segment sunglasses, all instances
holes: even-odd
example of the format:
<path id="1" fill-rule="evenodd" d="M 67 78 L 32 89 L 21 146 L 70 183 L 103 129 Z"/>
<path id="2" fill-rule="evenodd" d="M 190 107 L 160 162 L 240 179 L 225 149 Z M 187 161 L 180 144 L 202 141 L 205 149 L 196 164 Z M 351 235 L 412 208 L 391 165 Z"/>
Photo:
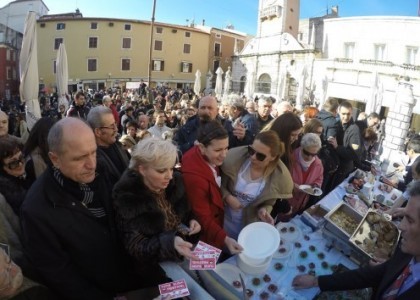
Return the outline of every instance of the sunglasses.
<path id="1" fill-rule="evenodd" d="M 8 168 L 8 169 L 13 170 L 19 167 L 21 163 L 22 165 L 25 161 L 23 154 L 21 154 L 18 159 L 12 161 L 4 165 Z"/>
<path id="2" fill-rule="evenodd" d="M 248 146 L 248 153 L 251 157 L 255 154 L 256 155 L 256 159 L 259 161 L 264 161 L 266 159 L 266 155 L 262 153 L 256 151 L 252 146 Z"/>
<path id="3" fill-rule="evenodd" d="M 317 153 L 313 153 L 309 152 L 306 150 L 302 148 L 302 152 L 307 156 L 309 156 L 313 157 L 318 155 L 318 151 Z"/>

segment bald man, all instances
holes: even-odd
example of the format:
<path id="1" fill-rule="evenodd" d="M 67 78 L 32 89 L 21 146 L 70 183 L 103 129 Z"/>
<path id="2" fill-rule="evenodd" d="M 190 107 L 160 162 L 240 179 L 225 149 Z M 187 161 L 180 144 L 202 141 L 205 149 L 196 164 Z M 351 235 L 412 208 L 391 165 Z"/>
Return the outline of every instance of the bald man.
<path id="1" fill-rule="evenodd" d="M 154 277 L 149 269 L 142 270 L 147 278 L 135 274 L 133 265 L 123 249 L 119 239 L 116 235 L 111 199 L 111 186 L 102 174 L 96 171 L 96 156 L 97 144 L 91 128 L 81 120 L 76 118 L 65 118 L 56 123 L 51 129 L 48 136 L 49 156 L 53 164 L 38 178 L 29 191 L 22 207 L 21 215 L 23 234 L 23 240 L 28 257 L 38 271 L 46 285 L 57 293 L 60 299 L 107 299 L 112 300 L 117 294 L 148 286 L 154 286 L 165 280 L 164 272 Z M 153 270 L 153 274 L 157 274 L 160 270 Z"/>
<path id="2" fill-rule="evenodd" d="M 211 120 L 218 118 L 218 104 L 216 98 L 212 96 L 206 96 L 201 98 L 199 103 L 198 112 L 196 115 L 189 118 L 185 125 L 182 126 L 177 133 L 174 140 L 178 143 L 178 147 L 183 154 L 188 150 L 193 147 L 197 136 L 197 132 L 201 122 Z"/>
<path id="3" fill-rule="evenodd" d="M 9 127 L 9 116 L 4 112 L 0 110 L 0 139 L 4 137 L 10 137 L 17 140 L 18 142 L 22 143 L 21 139 L 20 138 L 13 135 L 11 135 L 8 133 Z"/>

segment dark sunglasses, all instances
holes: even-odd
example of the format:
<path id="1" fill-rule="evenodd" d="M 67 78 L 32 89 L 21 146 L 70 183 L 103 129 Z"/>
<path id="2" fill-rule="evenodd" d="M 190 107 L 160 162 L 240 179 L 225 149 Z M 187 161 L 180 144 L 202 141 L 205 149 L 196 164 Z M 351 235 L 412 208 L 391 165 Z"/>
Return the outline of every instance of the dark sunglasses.
<path id="1" fill-rule="evenodd" d="M 256 159 L 259 161 L 264 161 L 266 159 L 266 155 L 262 153 L 256 151 L 252 146 L 248 146 L 248 154 L 251 156 L 256 155 Z"/>
<path id="2" fill-rule="evenodd" d="M 302 148 L 302 152 L 307 156 L 309 156 L 313 157 L 318 155 L 318 151 L 317 153 L 313 153 L 309 152 L 306 150 Z"/>
<path id="3" fill-rule="evenodd" d="M 4 165 L 8 168 L 8 169 L 13 170 L 17 168 L 22 164 L 25 162 L 23 154 L 21 154 L 19 158 Z"/>

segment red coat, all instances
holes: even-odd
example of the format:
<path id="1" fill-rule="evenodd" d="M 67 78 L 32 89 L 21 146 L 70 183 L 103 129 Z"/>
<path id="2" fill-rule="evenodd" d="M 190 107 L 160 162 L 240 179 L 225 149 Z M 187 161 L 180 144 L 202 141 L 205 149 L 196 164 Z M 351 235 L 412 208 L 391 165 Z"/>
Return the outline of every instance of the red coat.
<path id="1" fill-rule="evenodd" d="M 300 147 L 295 149 L 293 154 L 294 158 L 291 175 L 294 183 L 298 185 L 308 184 L 307 185 L 322 187 L 323 178 L 323 166 L 321 160 L 315 155 L 315 159 L 310 166 L 307 171 L 308 173 L 306 179 L 304 179 L 304 172 L 299 162 L 299 158 L 298 156 L 301 149 Z M 293 193 L 293 198 L 289 199 L 289 202 L 292 207 L 292 215 L 294 215 L 305 207 L 309 199 L 309 195 L 298 189 L 294 186 Z"/>
<path id="2" fill-rule="evenodd" d="M 198 146 L 194 146 L 183 155 L 181 171 L 182 171 L 185 189 L 189 203 L 190 202 L 193 212 L 201 226 L 201 232 L 200 239 L 209 244 L 222 249 L 224 245 L 226 234 L 223 228 L 224 212 L 224 206 L 221 191 L 215 180 L 213 173 L 210 167 L 203 158 Z"/>

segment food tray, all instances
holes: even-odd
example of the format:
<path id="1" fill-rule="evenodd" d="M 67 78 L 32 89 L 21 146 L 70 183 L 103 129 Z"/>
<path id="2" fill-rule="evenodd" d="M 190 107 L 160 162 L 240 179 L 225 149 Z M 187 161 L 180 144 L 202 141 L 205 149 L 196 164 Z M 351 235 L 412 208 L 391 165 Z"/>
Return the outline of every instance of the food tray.
<path id="1" fill-rule="evenodd" d="M 338 236 L 344 239 L 348 239 L 353 233 L 356 228 L 363 218 L 360 214 L 344 202 L 341 202 L 325 216 L 326 221 L 326 226 L 329 227 L 329 230 Z"/>
<path id="2" fill-rule="evenodd" d="M 388 259 L 394 252 L 400 236 L 400 232 L 395 224 L 388 220 L 382 215 L 370 209 L 350 238 L 351 243 L 371 258 L 375 258 Z"/>
<path id="3" fill-rule="evenodd" d="M 324 217 L 328 212 L 328 210 L 322 207 L 322 206 L 318 204 L 312 206 L 303 212 L 302 216 L 303 220 L 310 224 L 312 226 L 310 227 L 319 228 L 325 221 Z"/>

